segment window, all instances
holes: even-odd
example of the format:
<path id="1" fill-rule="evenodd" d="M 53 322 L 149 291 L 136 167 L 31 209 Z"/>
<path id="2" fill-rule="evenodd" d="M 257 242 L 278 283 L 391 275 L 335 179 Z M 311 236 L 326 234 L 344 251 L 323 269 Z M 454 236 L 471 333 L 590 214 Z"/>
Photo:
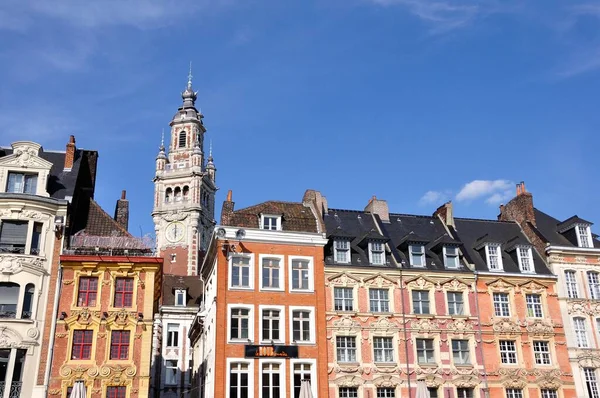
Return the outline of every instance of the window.
<path id="1" fill-rule="evenodd" d="M 500 252 L 500 244 L 486 244 L 486 253 L 488 269 L 494 271 L 498 271 L 503 269 L 502 258 Z"/>
<path id="2" fill-rule="evenodd" d="M 412 294 L 413 314 L 430 314 L 429 301 L 429 291 L 413 290 Z"/>
<path id="3" fill-rule="evenodd" d="M 369 242 L 369 253 L 370 263 L 374 265 L 385 265 L 385 259 L 384 244 L 381 242 Z"/>
<path id="4" fill-rule="evenodd" d="M 176 385 L 177 383 L 178 367 L 178 361 L 176 360 L 166 360 L 165 365 L 166 370 L 165 375 L 165 384 L 168 385 Z"/>
<path id="5" fill-rule="evenodd" d="M 580 348 L 588 348 L 589 346 L 586 327 L 586 323 L 585 319 L 580 317 L 575 317 L 577 318 L 573 318 L 574 328 L 576 338 L 577 346 Z"/>
<path id="6" fill-rule="evenodd" d="M 35 290 L 35 286 L 31 283 L 26 285 L 25 290 L 22 312 L 21 317 L 23 319 L 31 319 L 32 315 L 33 298 Z"/>
<path id="7" fill-rule="evenodd" d="M 473 388 L 457 388 L 457 398 L 473 398 L 474 396 L 473 392 Z M 434 396 L 430 397 L 433 398 L 433 397 Z"/>
<path id="8" fill-rule="evenodd" d="M 178 143 L 178 147 L 180 148 L 184 148 L 186 145 L 187 138 L 185 129 L 184 129 L 179 132 Z"/>
<path id="9" fill-rule="evenodd" d="M 345 288 L 335 287 L 334 290 L 334 309 L 337 311 L 353 311 L 353 288 Z"/>
<path id="10" fill-rule="evenodd" d="M 19 299 L 19 295 L 20 287 L 18 284 L 11 282 L 0 282 L 0 318 L 16 318 L 17 310 L 17 306 Z"/>
<path id="11" fill-rule="evenodd" d="M 262 311 L 262 341 L 275 341 L 280 340 L 280 324 L 281 320 L 280 317 L 281 311 L 268 309 Z"/>
<path id="12" fill-rule="evenodd" d="M 565 273 L 565 281 L 567 293 L 568 298 L 578 298 L 578 289 L 577 284 L 576 275 L 575 271 L 570 270 L 566 270 Z"/>
<path id="13" fill-rule="evenodd" d="M 295 363 L 293 366 L 293 384 L 294 382 L 293 391 L 293 398 L 300 398 L 300 394 L 301 384 L 302 380 L 308 380 L 310 383 L 312 378 L 311 375 L 311 364 L 303 363 Z"/>
<path id="14" fill-rule="evenodd" d="M 77 306 L 82 307 L 92 307 L 96 306 L 97 293 L 98 283 L 98 277 L 79 277 L 78 293 Z"/>
<path id="15" fill-rule="evenodd" d="M 557 390 L 545 389 L 541 389 L 541 398 L 558 398 L 558 395 Z"/>
<path id="16" fill-rule="evenodd" d="M 33 255 L 38 255 L 40 254 L 41 246 L 41 240 L 43 228 L 43 224 L 38 222 L 34 222 L 32 234 L 32 236 L 30 248 L 30 254 Z"/>
<path id="17" fill-rule="evenodd" d="M 509 317 L 510 315 L 509 297 L 508 293 L 493 293 L 493 302 L 494 306 L 495 316 L 502 317 Z"/>
<path id="18" fill-rule="evenodd" d="M 7 185 L 6 192 L 15 193 L 36 194 L 37 182 L 38 174 L 27 174 L 23 173 L 9 172 L 8 175 L 8 181 Z"/>
<path id="19" fill-rule="evenodd" d="M 534 357 L 536 365 L 549 365 L 551 364 L 549 344 L 547 341 L 533 341 L 533 345 Z"/>
<path id="20" fill-rule="evenodd" d="M 262 258 L 262 287 L 268 289 L 280 289 L 280 258 L 267 257 L 269 258 Z"/>
<path id="21" fill-rule="evenodd" d="M 111 340 L 110 359 L 115 360 L 124 360 L 128 359 L 130 336 L 130 331 L 111 331 Z"/>
<path id="22" fill-rule="evenodd" d="M 312 283 L 311 262 L 307 259 L 303 259 L 295 258 L 291 260 L 291 284 L 292 282 L 291 290 L 312 290 Z"/>
<path id="23" fill-rule="evenodd" d="M 429 398 L 439 398 L 438 395 L 438 388 L 434 387 L 428 387 L 427 389 L 429 396 Z"/>
<path id="24" fill-rule="evenodd" d="M 185 306 L 186 302 L 186 291 L 182 289 L 177 289 L 175 293 L 175 305 L 178 306 Z"/>
<path id="25" fill-rule="evenodd" d="M 425 259 L 425 255 L 424 246 L 420 245 L 409 245 L 409 257 L 410 265 L 416 267 L 425 267 L 426 264 Z"/>
<path id="26" fill-rule="evenodd" d="M 500 340 L 499 343 L 501 363 L 506 364 L 517 364 L 517 357 L 516 346 L 515 341 L 507 340 Z"/>
<path id="27" fill-rule="evenodd" d="M 590 293 L 590 298 L 595 299 L 600 299 L 600 283 L 598 275 L 598 274 L 599 273 L 591 271 L 587 273 L 588 277 L 588 281 Z"/>
<path id="28" fill-rule="evenodd" d="M 250 288 L 252 287 L 250 275 L 250 257 L 246 256 L 232 256 L 231 261 L 231 287 L 238 288 Z"/>
<path id="29" fill-rule="evenodd" d="M 279 398 L 281 391 L 280 368 L 280 364 L 276 363 L 266 363 L 262 365 L 262 392 L 261 397 L 268 398 Z"/>
<path id="30" fill-rule="evenodd" d="M 523 393 L 521 389 L 507 388 L 506 391 L 506 397 L 509 398 L 523 398 Z"/>
<path id="31" fill-rule="evenodd" d="M 448 310 L 449 315 L 464 315 L 464 311 L 463 292 L 447 292 Z"/>
<path id="32" fill-rule="evenodd" d="M 337 362 L 357 362 L 356 351 L 356 338 L 349 336 L 336 336 L 336 340 Z"/>
<path id="33" fill-rule="evenodd" d="M 586 384 L 587 389 L 589 398 L 600 398 L 600 390 L 599 388 L 595 369 L 591 368 L 584 368 L 584 372 Z"/>
<path id="34" fill-rule="evenodd" d="M 249 367 L 248 363 L 231 363 L 230 367 L 229 382 L 229 398 L 246 398 L 250 396 L 249 383 L 250 378 Z"/>
<path id="35" fill-rule="evenodd" d="M 530 273 L 534 272 L 532 257 L 532 252 L 530 247 L 518 247 L 517 249 L 519 265 L 521 271 L 523 272 Z"/>
<path id="36" fill-rule="evenodd" d="M 244 339 L 244 340 L 249 338 L 249 309 L 237 308 L 232 308 L 231 311 L 231 315 L 230 338 L 233 339 Z"/>
<path id="37" fill-rule="evenodd" d="M 339 390 L 339 398 L 358 398 L 358 389 L 355 387 L 340 387 Z"/>
<path id="38" fill-rule="evenodd" d="M 590 231 L 589 226 L 585 225 L 578 225 L 577 228 L 577 238 L 579 247 L 586 248 L 593 247 L 593 246 L 590 241 Z"/>
<path id="39" fill-rule="evenodd" d="M 311 312 L 307 310 L 292 310 L 292 340 L 295 342 L 308 342 L 312 341 L 310 328 L 311 324 Z"/>
<path id="40" fill-rule="evenodd" d="M 86 360 L 91 358 L 91 354 L 93 339 L 93 330 L 73 330 L 73 339 L 71 359 L 74 360 Z"/>
<path id="41" fill-rule="evenodd" d="M 390 312 L 389 307 L 388 289 L 369 289 L 370 309 L 371 312 Z"/>
<path id="42" fill-rule="evenodd" d="M 178 347 L 179 345 L 179 324 L 167 324 L 167 347 Z"/>
<path id="43" fill-rule="evenodd" d="M 459 267 L 459 255 L 458 248 L 456 247 L 452 247 L 446 246 L 443 248 L 444 260 L 444 264 L 446 268 L 455 269 Z"/>
<path id="44" fill-rule="evenodd" d="M 334 240 L 334 254 L 335 262 L 340 263 L 350 263 L 350 241 L 346 240 Z"/>
<path id="45" fill-rule="evenodd" d="M 122 308 L 127 306 L 127 308 L 132 307 L 133 301 L 134 279 L 122 277 L 123 278 L 116 278 L 116 283 L 114 299 L 114 306 Z"/>
<path id="46" fill-rule="evenodd" d="M 469 344 L 468 340 L 452 340 L 452 344 L 453 358 L 454 364 L 463 365 L 470 364 L 470 355 Z"/>
<path id="47" fill-rule="evenodd" d="M 418 363 L 425 363 L 423 364 L 431 363 L 435 363 L 434 348 L 434 343 L 433 339 L 416 339 L 416 343 L 417 359 Z"/>
<path id="48" fill-rule="evenodd" d="M 272 216 L 262 215 L 261 229 L 268 230 L 281 230 L 281 217 L 279 216 Z"/>
<path id="49" fill-rule="evenodd" d="M 126 395 L 127 387 L 123 386 L 108 386 L 107 389 L 106 394 L 106 398 L 126 398 Z"/>
<path id="50" fill-rule="evenodd" d="M 395 398 L 395 389 L 390 387 L 378 387 L 377 390 L 376 394 L 376 398 Z"/>
<path id="51" fill-rule="evenodd" d="M 374 357 L 374 361 L 382 363 L 385 362 L 394 362 L 394 356 L 393 341 L 392 337 L 373 337 Z"/>
<path id="52" fill-rule="evenodd" d="M 25 249 L 27 240 L 28 226 L 28 221 L 21 221 L 3 220 L 0 227 L 0 252 L 4 253 L 25 254 Z"/>
<path id="53" fill-rule="evenodd" d="M 527 314 L 528 317 L 542 318 L 543 314 L 541 300 L 541 295 L 537 294 L 526 294 L 526 298 Z"/>

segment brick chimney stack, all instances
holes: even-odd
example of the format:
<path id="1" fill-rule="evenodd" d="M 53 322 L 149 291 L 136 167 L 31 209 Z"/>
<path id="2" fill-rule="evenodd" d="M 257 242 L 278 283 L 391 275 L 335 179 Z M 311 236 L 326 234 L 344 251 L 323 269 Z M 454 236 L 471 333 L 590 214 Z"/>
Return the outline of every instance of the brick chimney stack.
<path id="1" fill-rule="evenodd" d="M 64 165 L 64 169 L 65 171 L 69 171 L 72 169 L 74 161 L 76 147 L 75 144 L 75 139 L 74 135 L 70 135 L 69 141 L 66 146 L 65 160 Z"/>
<path id="2" fill-rule="evenodd" d="M 532 194 L 526 191 L 525 182 L 521 182 L 516 185 L 516 196 L 505 205 L 500 205 L 500 212 L 498 219 L 502 221 L 515 221 L 523 226 L 524 223 L 529 222 L 534 226 L 536 225 Z"/>
<path id="3" fill-rule="evenodd" d="M 227 196 L 226 201 L 223 202 L 221 214 L 221 225 L 229 225 L 234 209 L 235 202 L 232 201 L 232 190 L 229 190 Z"/>
<path id="4" fill-rule="evenodd" d="M 455 227 L 453 215 L 453 206 L 451 201 L 448 201 L 441 206 L 434 212 L 433 217 L 438 216 L 442 221 L 445 225 Z"/>
<path id="5" fill-rule="evenodd" d="M 121 198 L 117 201 L 114 216 L 115 221 L 121 225 L 126 230 L 128 230 L 129 210 L 129 202 L 126 198 L 126 192 L 124 189 L 122 192 Z"/>
<path id="6" fill-rule="evenodd" d="M 387 201 L 378 199 L 374 196 L 373 196 L 364 210 L 365 212 L 379 215 L 379 216 L 383 222 L 389 223 L 390 219 L 389 218 L 389 210 L 388 206 Z"/>

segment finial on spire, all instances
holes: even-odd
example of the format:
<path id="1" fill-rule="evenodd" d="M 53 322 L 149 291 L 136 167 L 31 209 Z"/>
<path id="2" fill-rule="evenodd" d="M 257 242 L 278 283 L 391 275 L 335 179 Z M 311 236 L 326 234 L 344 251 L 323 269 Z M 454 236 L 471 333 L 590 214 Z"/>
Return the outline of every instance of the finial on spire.
<path id="1" fill-rule="evenodd" d="M 212 158 L 212 140 L 210 140 L 209 143 L 209 158 Z"/>
<path id="2" fill-rule="evenodd" d="M 190 64 L 188 77 L 188 81 L 187 85 L 188 89 L 191 89 L 192 87 L 192 77 L 193 79 L 192 70 L 192 61 L 190 61 Z"/>
<path id="3" fill-rule="evenodd" d="M 164 128 L 162 128 L 161 139 L 161 148 L 164 147 Z"/>

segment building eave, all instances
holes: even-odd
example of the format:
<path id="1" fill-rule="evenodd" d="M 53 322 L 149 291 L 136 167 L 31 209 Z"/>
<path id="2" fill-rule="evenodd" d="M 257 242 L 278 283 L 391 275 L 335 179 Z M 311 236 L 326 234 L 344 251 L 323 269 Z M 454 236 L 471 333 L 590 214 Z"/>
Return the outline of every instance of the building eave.
<path id="1" fill-rule="evenodd" d="M 562 246 L 558 246 L 552 245 L 545 248 L 548 255 L 555 254 L 568 253 L 584 255 L 600 255 L 600 248 L 584 248 L 578 247 Z"/>

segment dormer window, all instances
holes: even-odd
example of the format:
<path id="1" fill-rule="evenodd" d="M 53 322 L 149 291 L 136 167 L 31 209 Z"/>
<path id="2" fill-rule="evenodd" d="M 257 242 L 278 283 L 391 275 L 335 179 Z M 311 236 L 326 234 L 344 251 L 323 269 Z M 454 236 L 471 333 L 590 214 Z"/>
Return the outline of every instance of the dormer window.
<path id="1" fill-rule="evenodd" d="M 502 259 L 500 251 L 500 244 L 488 243 L 485 247 L 486 253 L 486 257 L 488 269 L 492 271 L 503 271 L 503 266 Z"/>
<path id="2" fill-rule="evenodd" d="M 533 264 L 532 253 L 531 247 L 526 246 L 522 246 L 517 248 L 517 253 L 519 265 L 521 272 L 528 273 L 533 273 L 535 272 Z"/>
<path id="3" fill-rule="evenodd" d="M 36 174 L 25 173 L 9 172 L 8 175 L 8 181 L 7 185 L 6 192 L 15 193 L 36 194 L 37 182 L 38 175 Z"/>
<path id="4" fill-rule="evenodd" d="M 384 265 L 385 263 L 384 244 L 381 242 L 369 242 L 369 260 L 371 264 L 376 265 Z"/>
<path id="5" fill-rule="evenodd" d="M 185 306 L 186 302 L 186 291 L 183 289 L 176 289 L 175 294 L 175 305 L 178 306 Z"/>
<path id="6" fill-rule="evenodd" d="M 260 228 L 266 230 L 281 230 L 281 216 L 269 215 L 261 215 L 261 221 Z"/>
<path id="7" fill-rule="evenodd" d="M 350 263 L 350 241 L 346 240 L 334 240 L 334 257 L 336 263 Z"/>
<path id="8" fill-rule="evenodd" d="M 591 234 L 590 227 L 587 225 L 583 225 L 581 224 L 576 226 L 578 246 L 582 248 L 588 248 L 592 247 L 591 240 Z"/>
<path id="9" fill-rule="evenodd" d="M 444 246 L 443 248 L 444 262 L 445 267 L 450 269 L 454 269 L 459 268 L 459 255 L 458 248 L 456 247 L 448 246 Z"/>
<path id="10" fill-rule="evenodd" d="M 414 267 L 425 267 L 426 263 L 425 262 L 425 251 L 423 245 L 409 245 L 409 257 L 410 265 Z"/>

